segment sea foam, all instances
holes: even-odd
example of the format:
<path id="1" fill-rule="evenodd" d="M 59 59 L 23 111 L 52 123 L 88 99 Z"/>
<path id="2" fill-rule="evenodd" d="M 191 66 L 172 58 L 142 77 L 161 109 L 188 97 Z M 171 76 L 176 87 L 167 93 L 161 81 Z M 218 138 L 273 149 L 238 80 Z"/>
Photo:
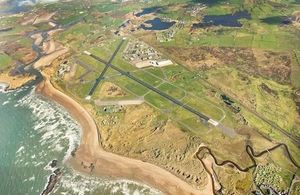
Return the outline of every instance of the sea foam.
<path id="1" fill-rule="evenodd" d="M 17 106 L 29 108 L 32 114 L 33 128 L 28 137 L 34 139 L 38 138 L 38 145 L 30 145 L 21 146 L 16 153 L 19 155 L 16 163 L 28 166 L 29 162 L 35 167 L 42 166 L 42 169 L 50 174 L 56 169 L 49 166 L 49 158 L 45 158 L 50 154 L 62 154 L 63 152 L 62 158 L 55 158 L 58 156 L 52 156 L 52 160 L 57 159 L 62 163 L 70 157 L 72 151 L 79 145 L 81 133 L 82 133 L 81 128 L 73 118 L 59 105 L 45 99 L 39 95 L 35 94 L 34 89 L 31 92 L 18 101 Z M 64 167 L 64 173 L 61 177 L 60 181 L 54 190 L 55 195 L 58 190 L 60 194 L 76 194 L 81 195 L 97 193 L 99 190 L 111 194 L 132 194 L 137 195 L 141 194 L 145 195 L 150 194 L 152 195 L 161 194 L 160 192 L 148 186 L 133 181 L 125 180 L 110 180 L 94 177 L 84 176 L 68 168 Z M 30 159 L 34 157 L 35 161 L 24 162 L 24 159 Z M 26 182 L 30 182 L 33 178 L 27 178 Z M 39 152 L 35 151 L 39 148 Z M 46 188 L 47 183 L 45 185 Z"/>
<path id="2" fill-rule="evenodd" d="M 81 127 L 77 123 L 62 107 L 58 105 L 53 102 L 48 101 L 44 99 L 39 95 L 38 95 L 33 92 L 23 97 L 23 98 L 18 101 L 19 105 L 29 108 L 32 111 L 34 124 L 33 128 L 40 137 L 39 143 L 42 145 L 46 145 L 49 150 L 54 152 L 61 151 L 66 148 L 64 157 L 64 161 L 70 157 L 71 153 L 79 144 L 81 132 Z"/>
<path id="3" fill-rule="evenodd" d="M 136 195 L 140 194 L 147 195 L 158 195 L 162 194 L 162 193 L 146 185 L 138 183 L 133 181 L 127 180 L 109 180 L 102 178 L 97 178 L 89 176 L 83 176 L 78 174 L 77 172 L 72 171 L 62 177 L 60 185 L 64 189 L 72 190 L 72 194 L 83 195 L 87 193 L 94 192 L 98 193 L 97 189 L 101 189 L 101 192 L 105 191 L 106 193 L 113 194 L 119 194 L 130 195 L 134 194 Z"/>

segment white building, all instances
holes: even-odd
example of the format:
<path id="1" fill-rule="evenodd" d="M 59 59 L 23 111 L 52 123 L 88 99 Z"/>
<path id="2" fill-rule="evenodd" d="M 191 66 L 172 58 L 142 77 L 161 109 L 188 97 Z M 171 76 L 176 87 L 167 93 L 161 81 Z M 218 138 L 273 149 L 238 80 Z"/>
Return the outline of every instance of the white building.
<path id="1" fill-rule="evenodd" d="M 162 59 L 160 60 L 146 60 L 135 63 L 135 66 L 138 68 L 143 68 L 151 66 L 156 67 L 162 67 L 170 65 L 171 65 L 174 63 L 170 60 Z"/>
<path id="2" fill-rule="evenodd" d="M 155 66 L 160 67 L 169 66 L 167 65 L 172 65 L 173 63 L 171 60 L 163 59 L 159 60 L 156 60 L 155 64 L 153 65 Z"/>

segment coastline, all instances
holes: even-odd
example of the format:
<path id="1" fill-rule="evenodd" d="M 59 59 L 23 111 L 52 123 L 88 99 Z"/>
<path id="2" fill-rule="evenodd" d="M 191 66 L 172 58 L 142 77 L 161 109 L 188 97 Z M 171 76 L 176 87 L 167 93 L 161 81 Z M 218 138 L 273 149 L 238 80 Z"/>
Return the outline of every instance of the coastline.
<path id="1" fill-rule="evenodd" d="M 193 194 L 204 194 L 202 195 L 214 194 L 208 184 L 202 191 L 196 189 L 164 169 L 149 163 L 121 156 L 104 151 L 100 144 L 99 145 L 98 129 L 92 117 L 80 104 L 68 96 L 53 87 L 49 79 L 45 78 L 36 88 L 37 92 L 53 100 L 64 107 L 81 126 L 82 130 L 80 145 L 74 156 L 70 158 L 67 162 L 72 168 L 80 172 L 97 176 L 105 176 L 118 179 L 128 179 L 144 183 L 157 189 L 166 194 L 178 195 Z"/>

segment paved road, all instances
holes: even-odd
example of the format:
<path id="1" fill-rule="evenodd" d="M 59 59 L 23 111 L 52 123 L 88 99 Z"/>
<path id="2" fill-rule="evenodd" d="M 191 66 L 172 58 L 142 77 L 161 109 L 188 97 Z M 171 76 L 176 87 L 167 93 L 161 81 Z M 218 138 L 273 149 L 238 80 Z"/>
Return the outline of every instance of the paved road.
<path id="1" fill-rule="evenodd" d="M 152 91 L 153 91 L 158 94 L 172 102 L 177 105 L 184 108 L 185 109 L 201 118 L 202 119 L 207 122 L 209 122 L 209 120 L 212 120 L 209 117 L 196 110 L 182 102 L 178 100 L 163 92 L 149 84 L 130 74 L 130 73 L 123 70 L 111 64 L 92 54 L 90 56 L 102 63 L 106 64 L 106 67 L 110 67 L 115 70 L 140 84 Z"/>
<path id="2" fill-rule="evenodd" d="M 92 96 L 95 91 L 101 80 L 103 80 L 104 76 L 108 69 L 111 65 L 111 63 L 119 51 L 125 40 L 123 39 L 118 46 L 110 58 L 108 62 L 104 63 L 105 65 L 104 69 L 103 70 L 99 76 L 96 80 L 93 86 L 90 91 L 89 90 L 88 96 Z"/>

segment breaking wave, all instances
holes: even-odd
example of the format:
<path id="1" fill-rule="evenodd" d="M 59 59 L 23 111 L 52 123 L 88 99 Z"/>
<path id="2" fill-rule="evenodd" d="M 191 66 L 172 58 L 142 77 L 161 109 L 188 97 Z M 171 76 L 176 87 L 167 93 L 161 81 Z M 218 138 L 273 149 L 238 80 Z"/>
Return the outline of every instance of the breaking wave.
<path id="1" fill-rule="evenodd" d="M 67 146 L 64 156 L 64 162 L 70 156 L 72 151 L 78 146 L 80 140 L 81 132 L 81 128 L 73 118 L 60 106 L 52 102 L 44 100 L 43 98 L 38 95 L 34 93 L 34 89 L 27 95 L 18 101 L 18 104 L 14 106 L 19 106 L 26 107 L 31 110 L 32 114 L 33 124 L 33 128 L 37 134 L 41 135 L 39 142 L 41 146 L 47 146 L 47 149 L 53 152 L 63 152 Z"/>
<path id="2" fill-rule="evenodd" d="M 135 195 L 160 195 L 160 192 L 146 185 L 141 184 L 133 181 L 127 180 L 109 180 L 91 177 L 79 175 L 78 173 L 74 172 L 70 172 L 69 174 L 65 174 L 61 181 L 61 189 L 67 189 L 72 190 L 72 194 L 83 195 L 87 193 L 94 192 L 97 194 L 114 194 Z M 61 191 L 60 194 L 64 194 Z"/>
<path id="3" fill-rule="evenodd" d="M 31 92 L 20 98 L 14 106 L 21 108 L 29 109 L 31 113 L 32 130 L 28 134 L 28 140 L 20 145 L 16 152 L 16 159 L 15 164 L 27 167 L 33 167 L 43 170 L 45 177 L 45 183 L 47 182 L 47 178 L 56 168 L 49 167 L 49 163 L 53 160 L 57 158 L 59 167 L 63 167 L 64 173 L 61 178 L 54 191 L 53 194 L 74 194 L 78 195 L 93 194 L 100 194 L 147 195 L 152 195 L 161 194 L 160 192 L 148 186 L 133 181 L 125 180 L 111 180 L 82 175 L 69 168 L 64 166 L 64 162 L 71 156 L 71 152 L 79 145 L 81 134 L 81 126 L 60 106 L 53 102 L 47 100 L 40 95 L 36 94 L 34 89 L 29 89 Z M 31 174 L 27 178 L 22 181 L 24 182 L 34 182 L 39 179 L 36 176 Z M 14 96 L 24 90 L 21 89 L 11 94 L 9 94 Z"/>
<path id="4" fill-rule="evenodd" d="M 55 2 L 60 0 L 19 0 L 18 5 L 19 6 L 32 6 L 38 3 L 50 3 Z"/>

